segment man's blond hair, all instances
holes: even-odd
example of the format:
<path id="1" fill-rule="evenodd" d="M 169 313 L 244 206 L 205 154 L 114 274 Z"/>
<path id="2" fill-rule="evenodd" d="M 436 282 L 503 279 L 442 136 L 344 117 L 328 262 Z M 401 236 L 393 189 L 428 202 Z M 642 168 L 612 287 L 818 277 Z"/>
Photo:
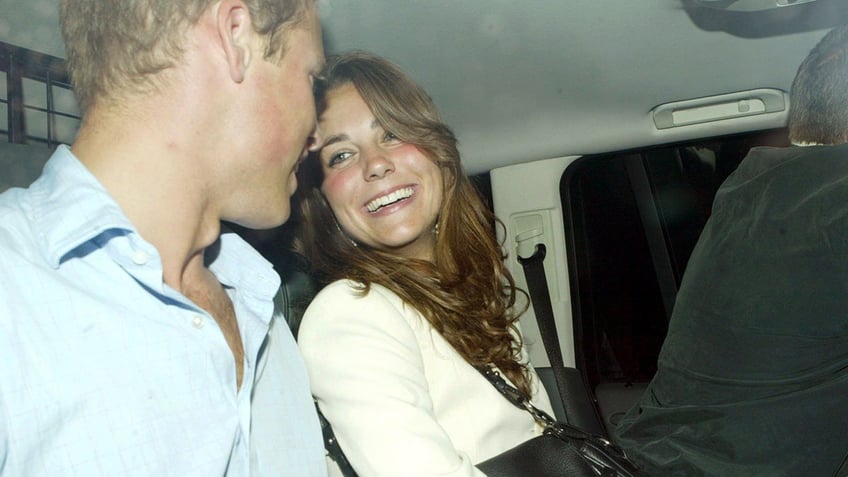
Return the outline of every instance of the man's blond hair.
<path id="1" fill-rule="evenodd" d="M 156 86 L 156 75 L 177 63 L 182 57 L 185 35 L 189 28 L 197 23 L 204 11 L 214 4 L 215 0 L 60 0 L 60 20 L 69 72 L 80 109 L 84 114 L 93 104 L 106 98 L 116 98 L 126 94 L 151 92 Z M 284 55 L 288 30 L 303 20 L 313 0 L 243 0 L 249 11 L 255 31 L 267 39 L 265 56 Z"/>

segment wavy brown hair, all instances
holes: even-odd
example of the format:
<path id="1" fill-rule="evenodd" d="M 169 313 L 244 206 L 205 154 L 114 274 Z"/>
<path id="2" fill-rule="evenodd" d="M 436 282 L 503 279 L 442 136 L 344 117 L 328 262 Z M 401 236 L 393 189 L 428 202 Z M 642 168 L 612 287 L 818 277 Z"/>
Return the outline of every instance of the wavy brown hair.
<path id="1" fill-rule="evenodd" d="M 353 84 L 381 126 L 404 142 L 412 144 L 439 165 L 444 182 L 444 198 L 438 218 L 438 227 L 433 262 L 399 257 L 361 244 L 355 244 L 341 231 L 331 210 L 321 191 L 323 176 L 318 154 L 314 153 L 299 170 L 297 233 L 294 249 L 305 256 L 322 283 L 345 278 L 361 283 L 363 293 L 367 293 L 372 282 L 388 288 L 421 313 L 440 334 L 471 364 L 476 366 L 494 364 L 528 397 L 532 394 L 527 366 L 520 360 L 521 338 L 516 329 L 516 295 L 521 293 L 505 265 L 503 251 L 494 236 L 494 226 L 499 223 L 479 195 L 462 168 L 455 135 L 442 121 L 433 102 L 423 89 L 393 63 L 365 52 L 353 52 L 329 58 L 324 73 L 324 87 L 317 92 L 319 116 L 325 108 L 326 93 L 346 84 Z"/>

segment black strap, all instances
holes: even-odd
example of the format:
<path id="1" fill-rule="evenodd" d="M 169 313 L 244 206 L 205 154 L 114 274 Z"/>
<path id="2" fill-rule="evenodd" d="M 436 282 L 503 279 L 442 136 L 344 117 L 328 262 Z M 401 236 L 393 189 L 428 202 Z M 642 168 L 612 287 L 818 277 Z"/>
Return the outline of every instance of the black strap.
<path id="1" fill-rule="evenodd" d="M 511 385 L 491 366 L 479 366 L 475 368 L 511 403 L 515 406 L 530 413 L 536 422 L 546 431 L 553 431 L 561 436 L 565 436 L 573 438 L 585 439 L 592 436 L 585 431 L 565 423 L 560 422 L 546 412 L 534 406 L 528 397 L 524 396 L 518 389 Z"/>
<path id="2" fill-rule="evenodd" d="M 520 256 L 516 257 L 523 268 L 531 301 L 534 309 L 543 344 L 551 366 L 554 370 L 554 375 L 565 412 L 564 420 L 571 423 L 567 404 L 570 400 L 564 376 L 556 370 L 564 367 L 550 298 L 550 294 L 544 268 L 544 259 L 546 255 L 546 246 L 540 243 L 536 245 L 533 255 L 527 258 Z"/>
<path id="3" fill-rule="evenodd" d="M 332 427 L 325 417 L 316 403 L 316 408 L 320 423 L 324 440 L 324 445 L 328 455 L 333 461 L 335 461 L 344 477 L 358 477 L 356 472 L 348 461 L 335 436 Z"/>
<path id="4" fill-rule="evenodd" d="M 562 420 L 567 424 L 576 426 L 596 435 L 607 435 L 597 409 L 586 391 L 582 375 L 575 369 L 564 365 L 556 329 L 550 295 L 544 268 L 544 259 L 546 255 L 546 246 L 539 242 L 530 258 L 518 257 L 518 261 L 522 264 L 529 293 L 544 346 L 559 393 L 564 415 Z M 567 371 L 572 377 L 571 385 L 566 375 Z"/>
<path id="5" fill-rule="evenodd" d="M 519 256 L 517 258 L 524 270 L 529 293 L 543 341 L 551 366 L 564 367 L 558 340 L 556 328 L 553 318 L 553 312 L 544 267 L 544 259 L 546 255 L 546 249 L 545 244 L 536 244 L 533 255 L 527 258 Z"/>
<path id="6" fill-rule="evenodd" d="M 557 457 L 568 459 L 560 463 L 577 460 L 583 463 L 579 467 L 589 471 L 579 475 L 592 475 L 600 477 L 647 477 L 629 459 L 621 448 L 604 437 L 590 433 L 566 423 L 559 422 L 544 411 L 537 408 L 517 389 L 511 385 L 490 365 L 476 367 L 505 398 L 516 406 L 529 412 L 537 423 L 543 427 L 545 435 L 551 435 L 565 442 L 568 447 L 577 453 L 569 452 L 567 455 L 556 451 Z M 523 471 L 526 462 L 531 475 L 539 473 L 539 467 L 533 467 L 532 463 L 522 460 L 519 466 Z M 500 455 L 494 459 L 481 463 L 493 470 L 500 469 L 500 464 L 493 463 L 493 460 L 500 461 Z M 552 474 L 551 469 L 546 468 L 541 473 L 545 475 Z M 512 469 L 507 475 L 515 475 L 515 466 L 511 465 Z M 514 454 L 506 460 L 516 459 Z M 555 452 L 547 447 L 545 451 Z M 556 467 L 563 470 L 568 467 Z"/>

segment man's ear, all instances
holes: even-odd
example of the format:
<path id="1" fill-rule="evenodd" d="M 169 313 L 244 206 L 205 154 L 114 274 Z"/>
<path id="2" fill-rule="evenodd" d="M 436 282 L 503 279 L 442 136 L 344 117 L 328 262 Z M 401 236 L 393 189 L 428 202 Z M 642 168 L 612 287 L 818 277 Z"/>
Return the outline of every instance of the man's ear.
<path id="1" fill-rule="evenodd" d="M 252 57 L 251 41 L 254 34 L 251 17 L 247 6 L 240 0 L 220 0 L 216 14 L 216 27 L 226 59 L 230 75 L 233 81 L 239 83 L 243 81 Z"/>

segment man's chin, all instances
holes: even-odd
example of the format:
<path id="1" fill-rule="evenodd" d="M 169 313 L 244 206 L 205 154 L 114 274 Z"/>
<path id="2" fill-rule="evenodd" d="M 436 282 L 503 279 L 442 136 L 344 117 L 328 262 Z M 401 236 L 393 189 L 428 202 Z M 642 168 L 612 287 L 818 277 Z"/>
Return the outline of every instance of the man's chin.
<path id="1" fill-rule="evenodd" d="M 288 184 L 288 196 L 290 197 L 294 195 L 297 190 L 298 186 L 298 184 L 297 177 L 295 172 L 292 172 L 289 179 Z"/>
<path id="2" fill-rule="evenodd" d="M 236 223 L 237 225 L 254 230 L 260 230 L 271 229 L 283 225 L 289 220 L 291 213 L 291 207 L 285 207 L 284 209 L 273 211 L 266 211 L 266 213 L 260 216 L 246 217 L 239 220 L 231 220 L 230 222 Z"/>

